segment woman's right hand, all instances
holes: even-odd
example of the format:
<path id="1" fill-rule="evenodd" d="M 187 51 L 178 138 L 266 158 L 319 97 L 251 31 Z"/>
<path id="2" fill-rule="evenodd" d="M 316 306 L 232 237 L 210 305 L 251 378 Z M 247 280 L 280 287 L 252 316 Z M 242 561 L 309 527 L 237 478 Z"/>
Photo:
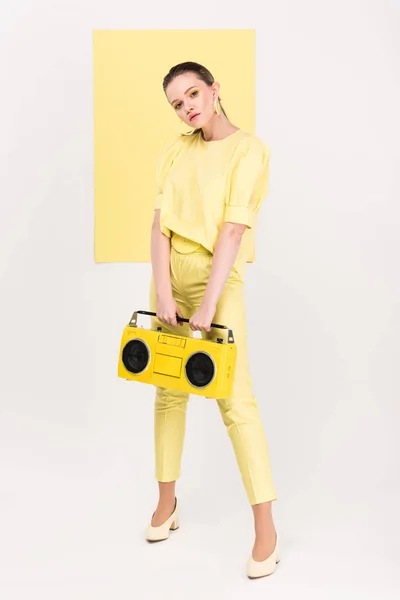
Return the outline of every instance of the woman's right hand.
<path id="1" fill-rule="evenodd" d="M 159 297 L 157 300 L 157 307 L 156 314 L 158 319 L 162 322 L 166 324 L 171 325 L 175 327 L 179 325 L 182 326 L 185 324 L 181 321 L 178 322 L 176 316 L 177 315 L 183 318 L 183 315 L 180 308 L 175 300 L 172 295 L 167 297 Z"/>

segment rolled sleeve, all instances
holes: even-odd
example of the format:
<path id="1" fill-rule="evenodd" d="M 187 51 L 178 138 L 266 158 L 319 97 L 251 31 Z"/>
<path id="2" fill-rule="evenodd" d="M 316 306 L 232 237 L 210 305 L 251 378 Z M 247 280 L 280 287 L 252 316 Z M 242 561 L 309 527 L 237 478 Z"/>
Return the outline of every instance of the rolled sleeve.
<path id="1" fill-rule="evenodd" d="M 245 206 L 237 206 L 227 205 L 225 209 L 225 214 L 224 221 L 229 222 L 241 224 L 245 224 L 247 227 L 251 228 L 253 224 L 253 220 L 254 216 L 252 211 L 249 207 Z"/>
<path id="2" fill-rule="evenodd" d="M 244 141 L 243 145 L 239 148 L 236 156 L 233 160 L 231 170 L 229 174 L 225 203 L 224 221 L 243 224 L 248 228 L 252 228 L 259 210 L 268 190 L 270 150 L 259 137 L 255 137 Z"/>
<path id="3" fill-rule="evenodd" d="M 154 210 L 161 209 L 163 200 L 163 194 L 161 193 L 157 193 L 156 196 L 154 206 Z"/>

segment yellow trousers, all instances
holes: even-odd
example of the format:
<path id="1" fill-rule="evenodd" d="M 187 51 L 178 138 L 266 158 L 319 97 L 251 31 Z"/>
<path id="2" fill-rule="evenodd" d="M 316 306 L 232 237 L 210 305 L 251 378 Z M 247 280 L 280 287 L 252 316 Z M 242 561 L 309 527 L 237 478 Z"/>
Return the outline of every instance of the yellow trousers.
<path id="1" fill-rule="evenodd" d="M 257 403 L 253 393 L 248 356 L 244 288 L 242 276 L 233 268 L 218 301 L 214 322 L 229 326 L 233 331 L 237 348 L 237 356 L 232 393 L 229 398 L 217 400 L 220 412 L 233 446 L 243 482 L 249 501 L 252 505 L 277 499 L 271 473 L 268 446 Z M 180 476 L 181 460 L 184 439 L 187 407 L 190 394 L 161 387 L 156 387 L 154 422 L 155 450 L 155 478 L 161 482 L 175 481 Z M 173 295 L 185 318 L 190 318 L 201 304 L 211 268 L 212 255 L 208 250 L 194 242 L 173 234 L 171 241 L 171 250 L 170 261 Z M 189 325 L 185 323 L 176 327 L 161 324 L 156 318 L 152 318 L 154 325 L 162 325 L 163 330 L 187 336 L 193 335 Z M 156 298 L 154 280 L 152 276 L 150 287 L 150 310 L 156 312 Z M 213 330 L 209 332 L 202 332 L 203 337 L 210 339 L 220 336 L 220 332 Z"/>

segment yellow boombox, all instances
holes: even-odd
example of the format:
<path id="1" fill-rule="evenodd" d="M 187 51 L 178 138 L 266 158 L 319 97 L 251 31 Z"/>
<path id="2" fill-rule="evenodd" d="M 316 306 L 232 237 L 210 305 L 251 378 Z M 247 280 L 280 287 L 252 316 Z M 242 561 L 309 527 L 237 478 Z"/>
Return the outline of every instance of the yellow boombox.
<path id="1" fill-rule="evenodd" d="M 223 325 L 211 323 L 212 328 L 227 329 L 227 343 L 220 337 L 215 341 L 183 336 L 163 332 L 159 325 L 155 330 L 137 326 L 137 313 L 156 317 L 156 313 L 141 310 L 134 312 L 129 323 L 124 329 L 121 342 L 118 366 L 118 376 L 125 379 L 183 391 L 211 398 L 227 398 L 231 395 L 237 352 L 232 330 Z M 178 321 L 189 322 L 189 320 L 177 316 Z"/>

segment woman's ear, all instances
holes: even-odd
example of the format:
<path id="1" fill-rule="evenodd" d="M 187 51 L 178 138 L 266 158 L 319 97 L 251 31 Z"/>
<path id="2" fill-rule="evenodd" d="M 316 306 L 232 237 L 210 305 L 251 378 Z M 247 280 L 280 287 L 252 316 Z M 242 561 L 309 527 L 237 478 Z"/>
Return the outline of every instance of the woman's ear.
<path id="1" fill-rule="evenodd" d="M 220 84 L 218 82 L 214 82 L 212 86 L 213 88 L 213 99 L 216 99 L 219 95 L 220 88 Z"/>

